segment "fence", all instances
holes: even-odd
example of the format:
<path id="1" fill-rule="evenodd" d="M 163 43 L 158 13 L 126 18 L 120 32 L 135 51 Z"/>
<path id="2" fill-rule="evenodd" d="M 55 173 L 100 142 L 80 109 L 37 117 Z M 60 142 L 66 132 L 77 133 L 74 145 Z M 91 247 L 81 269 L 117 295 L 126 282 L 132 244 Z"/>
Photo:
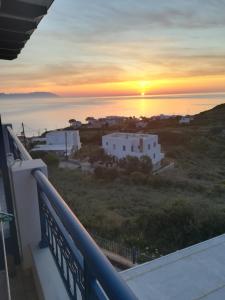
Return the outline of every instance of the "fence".
<path id="1" fill-rule="evenodd" d="M 36 180 L 38 188 L 42 238 L 40 242 L 40 247 L 49 247 L 66 288 L 70 299 L 97 299 L 128 300 L 138 299 L 116 271 L 104 255 L 85 229 L 47 178 L 40 170 L 33 170 L 32 174 Z M 11 151 L 16 159 L 25 160 L 32 160 L 32 159 L 16 136 L 10 127 L 8 127 L 8 137 Z"/>
<path id="2" fill-rule="evenodd" d="M 136 264 L 140 255 L 140 250 L 135 247 L 130 248 L 123 245 L 117 242 L 105 239 L 93 233 L 91 235 L 96 242 L 101 248 L 109 251 L 125 258 L 129 260 L 134 264 Z"/>

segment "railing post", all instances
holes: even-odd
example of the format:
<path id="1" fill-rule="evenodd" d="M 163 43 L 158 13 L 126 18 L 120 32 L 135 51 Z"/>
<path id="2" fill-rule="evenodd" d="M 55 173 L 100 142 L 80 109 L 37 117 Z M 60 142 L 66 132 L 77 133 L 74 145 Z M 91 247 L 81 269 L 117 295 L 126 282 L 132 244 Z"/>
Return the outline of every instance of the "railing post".
<path id="1" fill-rule="evenodd" d="M 136 247 L 132 247 L 132 260 L 133 264 L 136 264 L 137 262 L 137 251 Z"/>
<path id="2" fill-rule="evenodd" d="M 46 237 L 46 223 L 44 214 L 42 210 L 43 210 L 43 201 L 41 197 L 39 187 L 37 187 L 38 193 L 39 210 L 40 217 L 41 233 L 41 241 L 40 239 L 39 245 L 40 249 L 43 249 L 48 247 L 48 241 Z"/>
<path id="3" fill-rule="evenodd" d="M 95 299 L 93 295 L 92 287 L 92 283 L 95 279 L 91 273 L 91 271 L 86 261 L 84 261 L 84 276 L 85 284 L 84 282 L 85 288 L 85 300 L 93 300 Z"/>

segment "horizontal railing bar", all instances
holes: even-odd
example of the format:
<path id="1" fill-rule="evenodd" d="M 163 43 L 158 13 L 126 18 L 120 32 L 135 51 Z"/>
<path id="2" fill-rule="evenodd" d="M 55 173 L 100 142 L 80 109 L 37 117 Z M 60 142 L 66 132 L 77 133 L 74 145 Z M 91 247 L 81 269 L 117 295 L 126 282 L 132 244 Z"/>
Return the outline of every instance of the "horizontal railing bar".
<path id="1" fill-rule="evenodd" d="M 33 175 L 37 181 L 39 188 L 45 193 L 59 218 L 66 229 L 71 236 L 80 251 L 93 274 L 99 282 L 107 295 L 109 299 L 120 300 L 131 300 L 137 299 L 136 297 L 128 286 L 101 251 L 94 241 L 74 214 L 44 174 L 39 170 L 34 170 Z"/>
<path id="2" fill-rule="evenodd" d="M 7 129 L 11 137 L 16 144 L 24 160 L 32 160 L 32 157 L 31 156 L 27 151 L 23 145 L 20 141 L 19 139 L 13 131 L 11 127 L 8 126 Z"/>

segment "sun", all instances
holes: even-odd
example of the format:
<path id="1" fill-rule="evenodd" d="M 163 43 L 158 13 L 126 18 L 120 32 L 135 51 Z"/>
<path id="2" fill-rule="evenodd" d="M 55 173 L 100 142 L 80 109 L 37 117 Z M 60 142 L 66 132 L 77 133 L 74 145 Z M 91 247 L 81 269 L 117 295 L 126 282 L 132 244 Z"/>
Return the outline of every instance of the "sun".
<path id="1" fill-rule="evenodd" d="M 138 83 L 139 87 L 141 96 L 145 96 L 147 91 L 148 91 L 150 87 L 150 82 L 148 81 L 141 80 L 143 81 L 139 81 L 139 85 Z"/>

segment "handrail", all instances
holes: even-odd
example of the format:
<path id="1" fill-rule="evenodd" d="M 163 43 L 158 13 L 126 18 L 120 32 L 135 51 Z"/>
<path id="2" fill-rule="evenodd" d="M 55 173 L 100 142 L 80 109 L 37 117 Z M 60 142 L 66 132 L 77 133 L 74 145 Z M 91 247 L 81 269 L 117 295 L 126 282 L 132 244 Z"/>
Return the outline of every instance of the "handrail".
<path id="1" fill-rule="evenodd" d="M 79 250 L 83 256 L 86 265 L 91 273 L 91 276 L 95 277 L 98 282 L 109 299 L 116 300 L 137 300 L 137 298 L 127 284 L 121 277 L 101 251 L 89 234 L 53 186 L 45 175 L 41 171 L 36 169 L 32 173 L 37 182 L 37 184 L 41 191 L 46 195 L 49 202 L 53 208 L 56 214 Z M 23 160 L 32 160 L 32 158 L 18 138 L 10 127 L 7 127 L 10 136 L 14 142 L 15 142 Z M 98 290 L 99 295 L 102 293 Z"/>
<path id="2" fill-rule="evenodd" d="M 8 126 L 7 129 L 12 139 L 16 144 L 20 153 L 22 156 L 23 160 L 32 160 L 32 157 L 31 156 L 27 151 L 16 135 L 13 131 L 11 127 Z"/>
<path id="3" fill-rule="evenodd" d="M 67 205 L 51 183 L 50 183 L 45 175 L 39 170 L 34 170 L 33 175 L 37 182 L 40 189 L 47 195 L 48 199 L 62 223 L 72 238 L 76 243 L 76 245 L 84 257 L 93 274 L 99 282 L 107 296 L 111 299 L 120 300 L 132 300 L 137 299 L 136 297 L 128 286 L 123 280 L 118 273 L 112 266 L 106 257 L 102 253 L 94 241 L 90 236 L 78 219 Z"/>

